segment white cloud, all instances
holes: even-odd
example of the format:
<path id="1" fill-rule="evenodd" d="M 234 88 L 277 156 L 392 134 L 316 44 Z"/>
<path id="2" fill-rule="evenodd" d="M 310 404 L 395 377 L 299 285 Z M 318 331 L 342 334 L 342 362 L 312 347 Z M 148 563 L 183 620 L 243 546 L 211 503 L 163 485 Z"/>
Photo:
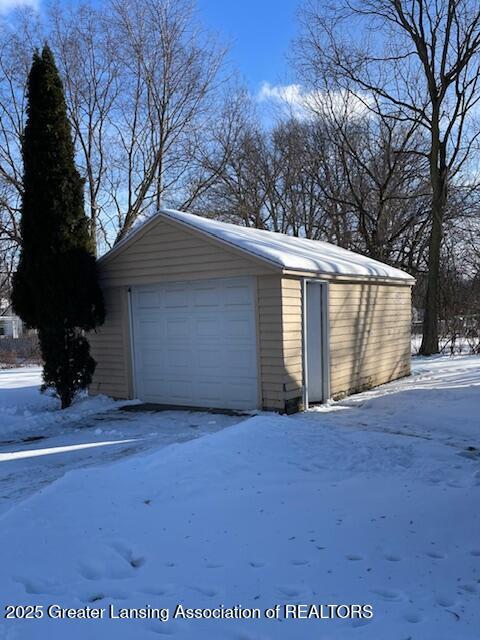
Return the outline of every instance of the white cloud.
<path id="1" fill-rule="evenodd" d="M 369 105 L 372 99 L 366 94 L 355 94 L 346 90 L 324 91 L 308 91 L 299 84 L 281 85 L 273 85 L 264 81 L 257 95 L 257 100 L 277 105 L 294 116 L 303 119 L 310 117 L 314 113 L 320 113 L 342 115 L 354 118 L 365 117 L 369 112 Z"/>
<path id="2" fill-rule="evenodd" d="M 27 6 L 38 10 L 39 0 L 0 0 L 0 14 L 4 14 L 7 13 L 13 9 L 19 7 L 23 7 Z"/>

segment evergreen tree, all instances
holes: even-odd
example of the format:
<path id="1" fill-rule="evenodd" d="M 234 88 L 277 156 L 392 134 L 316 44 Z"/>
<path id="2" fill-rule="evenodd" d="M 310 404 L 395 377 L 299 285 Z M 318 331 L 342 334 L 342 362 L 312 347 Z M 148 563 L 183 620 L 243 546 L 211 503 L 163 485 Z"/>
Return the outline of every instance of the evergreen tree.
<path id="1" fill-rule="evenodd" d="M 103 323 L 104 317 L 103 299 L 98 282 L 96 264 L 87 218 L 84 211 L 83 182 L 74 164 L 74 148 L 67 116 L 62 84 L 50 49 L 46 44 L 41 53 L 35 53 L 28 80 L 27 99 L 27 119 L 23 142 L 24 184 L 21 218 L 22 248 L 18 269 L 13 280 L 12 300 L 14 309 L 27 325 L 37 329 L 44 363 L 43 378 L 43 389 L 53 388 L 61 400 L 62 408 L 69 406 L 78 390 L 84 388 L 90 383 L 95 367 L 84 333 Z"/>

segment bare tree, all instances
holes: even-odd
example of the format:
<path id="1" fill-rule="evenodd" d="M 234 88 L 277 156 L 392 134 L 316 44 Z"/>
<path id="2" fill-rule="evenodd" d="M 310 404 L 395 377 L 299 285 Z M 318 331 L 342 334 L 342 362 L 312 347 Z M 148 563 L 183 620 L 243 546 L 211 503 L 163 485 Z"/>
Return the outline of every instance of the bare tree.
<path id="1" fill-rule="evenodd" d="M 38 32 L 38 25 L 35 13 L 30 10 L 17 10 L 11 22 L 4 21 L 0 28 L 0 260 L 2 274 L 9 280 L 20 242 L 19 217 L 21 196 L 23 191 L 22 176 L 22 156 L 21 152 L 22 138 L 25 119 L 25 82 L 31 62 L 31 54 Z"/>
<path id="2" fill-rule="evenodd" d="M 2 251 L 15 248 L 21 240 L 18 231 L 18 204 L 22 189 L 21 137 L 23 131 L 25 82 L 33 51 L 45 40 L 49 41 L 56 57 L 64 83 L 68 112 L 75 138 L 77 164 L 86 180 L 86 204 L 91 223 L 92 237 L 101 251 L 124 236 L 138 219 L 164 204 L 193 203 L 212 178 L 199 163 L 199 158 L 209 155 L 217 119 L 217 111 L 222 109 L 221 87 L 226 78 L 223 69 L 224 49 L 200 27 L 198 17 L 191 0 L 104 0 L 104 3 L 68 5 L 58 2 L 48 6 L 39 25 L 35 12 L 19 12 L 0 26 L 0 237 Z"/>
<path id="3" fill-rule="evenodd" d="M 124 189 L 116 189 L 112 195 L 115 205 L 119 231 L 116 239 L 121 239 L 140 215 L 151 208 L 158 209 L 163 202 L 179 200 L 179 192 L 183 187 L 182 181 L 193 153 L 192 146 L 198 139 L 195 134 L 211 116 L 212 99 L 220 81 L 219 76 L 224 52 L 200 30 L 195 20 L 193 5 L 187 0 L 176 2 L 149 0 L 112 0 L 109 15 L 111 29 L 117 43 L 116 53 L 122 69 L 120 98 L 117 115 L 112 123 L 118 143 L 119 153 L 118 163 L 123 169 L 122 173 Z"/>
<path id="4" fill-rule="evenodd" d="M 105 219 L 113 200 L 108 190 L 109 183 L 108 176 L 112 169 L 114 143 L 111 130 L 115 107 L 120 93 L 120 66 L 116 56 L 116 42 L 106 23 L 106 14 L 102 6 L 94 8 L 90 5 L 66 6 L 56 3 L 49 7 L 49 40 L 63 79 L 69 118 L 72 125 L 77 152 L 77 163 L 86 180 L 86 204 L 91 226 L 92 240 L 96 246 L 109 237 Z"/>
<path id="5" fill-rule="evenodd" d="M 374 118 L 354 119 L 336 108 L 331 112 L 316 113 L 314 117 L 301 120 L 289 117 L 264 130 L 253 116 L 245 122 L 236 138 L 236 145 L 203 202 L 205 212 L 217 211 L 224 217 L 244 224 L 309 238 L 326 240 L 367 254 L 375 258 L 415 271 L 421 268 L 425 246 L 425 230 L 429 226 L 427 168 L 410 149 L 422 148 L 422 141 L 412 128 L 400 122 Z"/>
<path id="6" fill-rule="evenodd" d="M 342 215 L 350 220 L 348 238 L 336 240 L 341 244 L 362 252 L 376 259 L 400 266 L 414 272 L 418 269 L 417 260 L 423 246 L 417 246 L 423 235 L 417 232 L 428 229 L 428 166 L 422 156 L 425 140 L 416 123 L 405 123 L 400 119 L 385 117 L 362 110 L 363 114 L 353 112 L 348 95 L 340 96 L 327 90 L 322 94 L 321 103 L 313 107 L 317 115 L 316 136 L 318 141 L 311 150 L 313 155 L 315 146 L 321 148 L 321 138 L 328 141 L 328 153 L 323 152 L 322 175 L 319 185 L 324 197 L 330 205 L 341 207 Z"/>
<path id="7" fill-rule="evenodd" d="M 323 91 L 326 79 L 340 90 L 352 92 L 371 112 L 412 123 L 423 128 L 428 136 L 428 148 L 423 152 L 429 163 L 431 197 L 431 217 L 428 266 L 428 284 L 426 292 L 424 329 L 421 353 L 430 354 L 438 352 L 438 315 L 441 244 L 449 187 L 468 164 L 469 156 L 480 134 L 479 127 L 473 127 L 473 110 L 479 99 L 480 8 L 475 0 L 342 0 L 325 9 L 325 3 L 310 3 L 303 9 L 303 34 L 297 45 L 298 67 L 306 81 L 316 90 Z"/>

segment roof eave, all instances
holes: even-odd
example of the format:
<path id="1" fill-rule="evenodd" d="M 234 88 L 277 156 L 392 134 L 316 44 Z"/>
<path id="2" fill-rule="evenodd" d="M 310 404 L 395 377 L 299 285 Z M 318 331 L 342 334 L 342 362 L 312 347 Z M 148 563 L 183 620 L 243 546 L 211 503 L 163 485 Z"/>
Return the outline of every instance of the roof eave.
<path id="1" fill-rule="evenodd" d="M 160 219 L 170 224 L 186 229 L 195 234 L 201 236 L 206 240 L 227 248 L 234 253 L 246 257 L 271 269 L 280 273 L 283 271 L 283 265 L 258 254 L 219 237 L 184 221 L 173 217 L 163 210 L 160 210 L 122 240 L 109 251 L 98 259 L 99 265 L 107 262 L 129 247 L 133 242 L 141 238 Z"/>
<path id="2" fill-rule="evenodd" d="M 413 278 L 397 278 L 389 276 L 385 276 L 352 274 L 332 274 L 316 271 L 310 271 L 290 269 L 283 269 L 283 273 L 285 276 L 289 276 L 324 279 L 330 281 L 353 282 L 363 282 L 367 281 L 372 282 L 396 284 L 408 286 L 413 286 L 417 281 Z"/>
<path id="3" fill-rule="evenodd" d="M 183 220 L 180 220 L 169 215 L 168 211 L 160 210 L 130 233 L 109 251 L 98 259 L 99 265 L 109 261 L 128 248 L 131 244 L 145 235 L 160 218 L 170 224 L 181 227 L 214 243 L 227 248 L 236 254 L 246 256 L 252 260 L 286 276 L 319 278 L 331 281 L 348 282 L 372 282 L 396 284 L 407 286 L 413 286 L 416 282 L 415 278 L 408 279 L 385 276 L 349 274 L 330 274 L 317 271 L 309 271 L 286 268 L 280 263 L 235 244 L 197 227 Z"/>

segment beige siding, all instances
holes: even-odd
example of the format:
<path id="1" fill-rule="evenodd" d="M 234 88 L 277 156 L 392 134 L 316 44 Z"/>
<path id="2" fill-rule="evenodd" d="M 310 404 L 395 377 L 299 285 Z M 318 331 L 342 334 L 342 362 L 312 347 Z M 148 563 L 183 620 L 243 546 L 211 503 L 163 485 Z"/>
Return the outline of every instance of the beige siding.
<path id="1" fill-rule="evenodd" d="M 258 297 L 260 352 L 260 366 L 262 385 L 262 404 L 265 409 L 286 410 L 289 401 L 299 400 L 292 406 L 300 406 L 302 397 L 302 284 L 299 278 L 283 278 L 279 275 L 258 276 Z"/>
<path id="2" fill-rule="evenodd" d="M 185 280 L 222 277 L 230 277 L 271 273 L 273 268 L 243 254 L 237 250 L 223 247 L 211 240 L 189 230 L 180 228 L 176 225 L 163 220 L 160 220 L 142 236 L 115 255 L 100 264 L 101 279 L 105 286 L 116 286 L 154 283 L 164 281 Z"/>
<path id="3" fill-rule="evenodd" d="M 119 398 L 131 398 L 133 393 L 131 378 L 131 354 L 129 341 L 128 286 L 161 282 L 265 274 L 272 274 L 272 268 L 229 248 L 224 248 L 212 241 L 160 219 L 149 231 L 111 258 L 99 262 L 100 276 L 106 302 L 107 318 L 105 325 L 90 336 L 93 357 L 97 360 L 97 369 L 90 389 L 92 393 L 103 393 Z M 274 398 L 266 397 L 272 408 L 278 408 L 279 400 L 273 393 Z M 271 384 L 268 371 L 266 373 L 266 385 Z M 279 307 L 282 301 L 278 293 Z M 265 300 L 268 305 L 268 295 Z"/>
<path id="4" fill-rule="evenodd" d="M 282 299 L 281 278 L 278 274 L 257 277 L 257 298 L 260 371 L 262 407 L 268 410 L 284 410 L 284 378 L 283 347 L 281 335 L 282 329 Z"/>
<path id="5" fill-rule="evenodd" d="M 283 411 L 289 402 L 301 406 L 303 378 L 302 333 L 302 278 L 295 276 L 282 276 L 275 268 L 177 225 L 160 219 L 133 242 L 108 259 L 99 263 L 107 310 L 107 323 L 90 337 L 93 355 L 98 363 L 91 389 L 92 393 L 103 393 L 120 398 L 132 398 L 131 363 L 129 337 L 128 286 L 158 282 L 256 275 L 257 288 L 259 391 L 263 408 Z M 329 307 L 331 378 L 331 395 L 338 397 L 408 374 L 410 369 L 410 286 L 340 282 L 329 282 Z"/>
<path id="6" fill-rule="evenodd" d="M 128 308 L 127 291 L 124 287 L 104 288 L 104 297 L 106 312 L 106 321 L 104 325 L 89 334 L 92 355 L 97 362 L 97 365 L 92 383 L 89 391 L 94 394 L 104 394 L 117 398 L 130 398 L 131 396 L 129 331 L 128 324 Z"/>
<path id="7" fill-rule="evenodd" d="M 329 282 L 330 359 L 331 395 L 335 398 L 380 384 L 408 374 L 410 370 L 410 356 L 411 290 L 410 286 L 364 283 L 351 283 Z M 302 365 L 302 279 L 293 277 L 283 277 L 282 282 L 282 339 L 284 358 L 284 399 L 296 398 L 302 395 L 303 374 Z"/>
<path id="8" fill-rule="evenodd" d="M 330 360 L 331 380 L 331 395 L 335 398 L 380 384 L 408 374 L 410 369 L 411 286 L 359 283 L 330 283 L 329 288 Z"/>
<path id="9" fill-rule="evenodd" d="M 301 405 L 303 388 L 302 322 L 302 280 L 298 278 L 283 278 L 282 279 L 282 315 L 284 360 L 285 374 L 285 401 L 297 399 L 299 406 Z"/>

